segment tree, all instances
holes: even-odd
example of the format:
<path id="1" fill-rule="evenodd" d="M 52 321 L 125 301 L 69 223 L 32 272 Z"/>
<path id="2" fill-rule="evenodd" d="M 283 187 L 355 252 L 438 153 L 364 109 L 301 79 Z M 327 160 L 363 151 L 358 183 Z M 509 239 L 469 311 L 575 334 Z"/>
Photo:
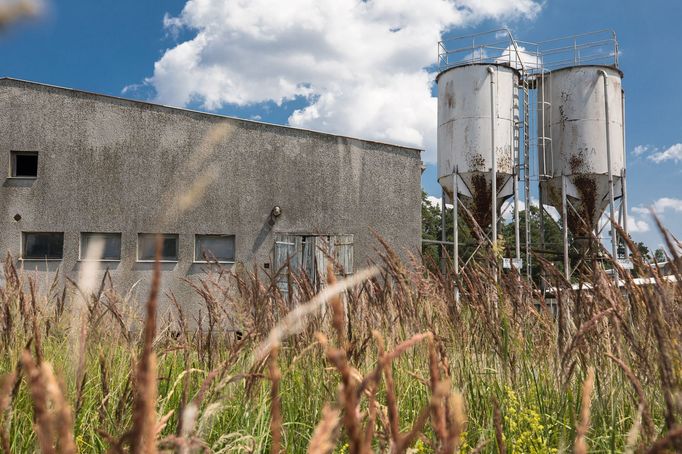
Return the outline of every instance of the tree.
<path id="1" fill-rule="evenodd" d="M 426 193 L 422 190 L 422 239 L 440 241 L 442 238 L 442 222 L 441 208 L 429 201 Z M 471 236 L 470 230 L 462 218 L 460 209 L 459 228 L 460 257 L 466 257 L 473 252 L 474 246 Z M 424 258 L 434 264 L 438 264 L 441 257 L 440 245 L 425 243 L 422 248 Z M 454 237 L 453 226 L 453 208 L 446 206 L 445 221 L 445 240 L 452 243 Z M 449 257 L 453 256 L 453 248 L 451 244 L 445 248 Z"/>
<path id="2" fill-rule="evenodd" d="M 644 260 L 645 261 L 650 261 L 652 257 L 651 258 L 651 253 L 648 247 L 642 242 L 636 242 L 635 245 L 637 249 L 638 252 Z"/>
<path id="3" fill-rule="evenodd" d="M 540 212 L 539 207 L 531 205 L 529 211 L 529 218 L 531 242 L 531 252 L 540 255 L 547 260 L 557 263 L 558 268 L 563 269 L 562 259 L 563 255 L 563 239 L 561 230 L 555 221 L 546 213 L 544 217 L 544 247 L 541 247 L 540 234 Z M 515 234 L 514 225 L 513 221 L 507 223 L 502 226 L 502 235 L 504 239 L 505 248 L 504 257 L 515 257 Z M 525 217 L 525 210 L 519 211 L 519 227 L 520 235 L 521 255 L 524 265 L 524 271 L 528 261 L 525 251 L 525 228 L 526 224 Z M 531 254 L 531 274 L 536 280 L 539 279 L 540 269 L 538 261 Z"/>

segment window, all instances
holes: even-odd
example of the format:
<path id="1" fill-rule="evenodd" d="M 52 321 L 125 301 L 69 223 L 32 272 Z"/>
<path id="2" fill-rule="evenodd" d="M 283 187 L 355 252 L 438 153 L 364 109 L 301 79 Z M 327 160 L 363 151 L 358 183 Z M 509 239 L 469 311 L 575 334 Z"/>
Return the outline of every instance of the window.
<path id="1" fill-rule="evenodd" d="M 138 234 L 138 261 L 154 261 L 156 258 L 156 239 L 158 234 Z M 160 260 L 173 262 L 178 260 L 178 235 L 174 234 L 160 234 L 162 242 Z"/>
<path id="2" fill-rule="evenodd" d="M 37 178 L 38 170 L 38 152 L 15 152 L 17 151 L 11 153 L 11 163 L 12 171 L 11 173 L 12 177 L 25 178 Z"/>
<path id="3" fill-rule="evenodd" d="M 23 259 L 56 260 L 61 260 L 63 257 L 63 232 L 23 232 L 22 255 Z"/>
<path id="4" fill-rule="evenodd" d="M 234 262 L 235 256 L 235 235 L 195 235 L 195 261 L 199 262 L 210 261 L 226 262 L 227 263 Z"/>
<path id="5" fill-rule="evenodd" d="M 121 257 L 121 233 L 81 233 L 80 259 L 101 260 L 119 261 Z"/>

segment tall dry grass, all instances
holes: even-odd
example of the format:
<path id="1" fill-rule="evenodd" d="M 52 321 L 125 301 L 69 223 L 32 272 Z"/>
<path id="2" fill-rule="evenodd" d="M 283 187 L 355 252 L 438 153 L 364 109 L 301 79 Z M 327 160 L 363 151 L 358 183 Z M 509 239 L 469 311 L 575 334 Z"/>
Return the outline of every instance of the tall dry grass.
<path id="1" fill-rule="evenodd" d="M 325 288 L 316 293 L 311 277 L 286 269 L 292 288 L 286 297 L 256 270 L 229 274 L 229 284 L 238 290 L 227 300 L 213 298 L 210 289 L 225 283 L 210 276 L 190 284 L 203 299 L 203 322 L 197 325 L 170 294 L 174 317 L 157 324 L 160 272 L 157 265 L 144 313 L 130 311 L 131 301 L 107 275 L 87 292 L 70 280 L 64 290 L 54 283 L 40 293 L 31 277 L 18 270 L 9 256 L 4 264 L 5 286 L 0 289 L 1 370 L 0 387 L 0 448 L 12 452 L 308 452 L 312 453 L 427 452 L 676 452 L 682 443 L 681 406 L 682 354 L 682 312 L 678 269 L 676 282 L 669 282 L 637 256 L 633 258 L 639 274 L 650 273 L 657 284 L 642 287 L 624 272 L 622 289 L 599 267 L 582 276 L 592 286 L 576 291 L 552 265 L 537 257 L 556 292 L 556 301 L 547 301 L 537 288 L 513 272 L 493 275 L 493 253 L 469 264 L 459 276 L 432 269 L 418 257 L 404 262 L 382 239 L 376 266 L 339 282 L 330 267 Z M 72 313 L 81 307 L 82 323 L 72 323 Z M 667 236 L 672 257 L 680 245 Z M 241 336 L 224 329 L 239 324 Z M 462 297 L 456 303 L 455 287 Z"/>

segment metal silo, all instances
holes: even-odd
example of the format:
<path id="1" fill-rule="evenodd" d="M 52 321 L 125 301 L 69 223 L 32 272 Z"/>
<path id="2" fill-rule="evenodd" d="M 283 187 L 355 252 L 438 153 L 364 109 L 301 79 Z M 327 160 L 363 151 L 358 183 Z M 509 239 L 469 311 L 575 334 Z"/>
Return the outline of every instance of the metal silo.
<path id="1" fill-rule="evenodd" d="M 471 64 L 447 69 L 437 76 L 438 92 L 438 172 L 439 182 L 452 201 L 455 190 L 455 174 L 460 180 L 457 189 L 461 203 L 468 207 L 476 221 L 484 230 L 491 225 L 496 213 L 503 201 L 513 194 L 511 180 L 515 167 L 514 137 L 518 115 L 518 94 L 519 74 L 515 69 L 499 64 Z M 493 187 L 497 195 L 493 205 Z"/>
<path id="2" fill-rule="evenodd" d="M 624 146 L 622 72 L 611 66 L 583 65 L 566 67 L 554 70 L 538 79 L 538 109 L 542 114 L 543 120 L 538 122 L 540 187 L 543 202 L 555 206 L 563 214 L 564 224 L 578 242 L 584 247 L 598 227 L 599 220 L 606 209 L 610 208 L 610 217 L 616 219 L 614 201 L 622 197 L 624 192 L 625 164 Z M 617 258 L 616 234 L 612 232 L 612 255 Z"/>
<path id="3" fill-rule="evenodd" d="M 437 169 L 439 182 L 443 191 L 443 199 L 451 201 L 454 205 L 453 258 L 455 273 L 459 272 L 459 216 L 463 216 L 477 236 L 478 243 L 466 262 L 484 245 L 490 245 L 495 249 L 497 242 L 497 229 L 503 203 L 513 197 L 513 204 L 505 205 L 505 210 L 513 206 L 514 240 L 514 258 L 505 257 L 501 266 L 520 269 L 522 265 L 520 248 L 519 213 L 519 177 L 521 165 L 519 155 L 522 144 L 527 154 L 527 123 L 520 118 L 520 103 L 526 110 L 529 87 L 525 78 L 525 66 L 538 56 L 523 52 L 507 28 L 488 32 L 452 38 L 438 44 L 438 63 L 441 70 L 437 77 L 438 95 Z M 447 244 L 444 226 L 440 243 Z"/>

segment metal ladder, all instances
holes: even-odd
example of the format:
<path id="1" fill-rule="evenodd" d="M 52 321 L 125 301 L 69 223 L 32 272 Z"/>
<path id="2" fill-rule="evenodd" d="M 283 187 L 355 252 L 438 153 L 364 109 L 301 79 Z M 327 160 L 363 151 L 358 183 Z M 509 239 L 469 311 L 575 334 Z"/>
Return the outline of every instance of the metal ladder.
<path id="1" fill-rule="evenodd" d="M 530 122 L 530 90 L 528 76 L 524 74 L 522 85 L 523 91 L 523 127 L 524 145 L 523 149 L 524 153 L 523 165 L 524 187 L 524 200 L 525 208 L 524 213 L 526 270 L 527 277 L 531 277 L 531 258 L 530 249 L 531 237 L 530 218 L 529 214 L 530 210 Z"/>

